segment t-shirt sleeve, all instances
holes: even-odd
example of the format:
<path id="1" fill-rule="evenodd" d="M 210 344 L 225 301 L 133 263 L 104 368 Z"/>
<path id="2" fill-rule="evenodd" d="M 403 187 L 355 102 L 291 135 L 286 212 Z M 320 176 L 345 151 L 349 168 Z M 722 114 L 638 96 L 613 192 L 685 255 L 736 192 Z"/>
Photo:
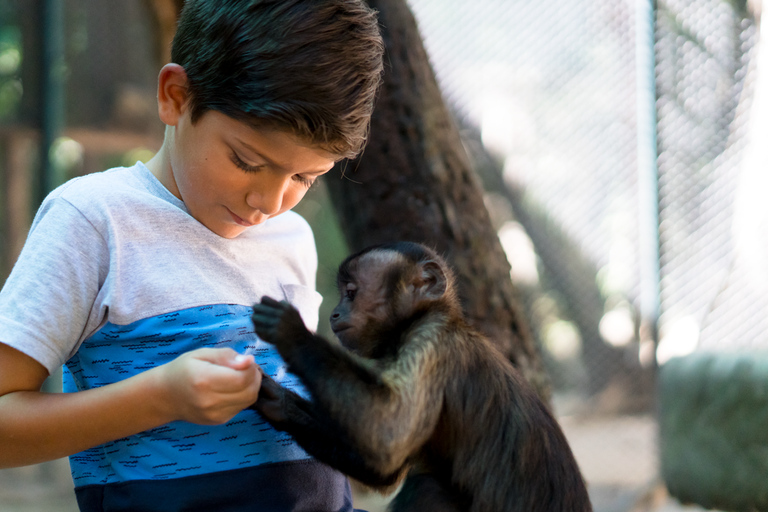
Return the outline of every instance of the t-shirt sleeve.
<path id="1" fill-rule="evenodd" d="M 0 294 L 0 341 L 24 353 L 41 363 L 51 373 L 68 360 L 77 348 L 87 324 L 94 303 L 108 268 L 108 254 L 106 241 L 90 221 L 76 208 L 64 199 L 54 196 L 47 199 L 38 211 L 21 253 Z"/>

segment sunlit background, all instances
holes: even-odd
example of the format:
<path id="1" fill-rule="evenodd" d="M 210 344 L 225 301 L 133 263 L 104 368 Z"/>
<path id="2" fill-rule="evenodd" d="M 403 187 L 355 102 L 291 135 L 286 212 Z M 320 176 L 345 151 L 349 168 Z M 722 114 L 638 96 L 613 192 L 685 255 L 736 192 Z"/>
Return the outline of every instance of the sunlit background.
<path id="1" fill-rule="evenodd" d="M 683 510 L 665 491 L 661 471 L 657 390 L 658 364 L 699 352 L 752 352 L 768 348 L 768 213 L 766 161 L 767 84 L 758 72 L 768 67 L 768 52 L 758 53 L 758 2 L 715 0 L 600 0 L 410 0 L 439 82 L 486 188 L 486 203 L 512 266 L 511 276 L 524 302 L 554 389 L 554 405 L 588 481 L 596 511 Z M 155 112 L 155 79 L 163 60 L 158 23 L 164 0 L 0 0 L 0 281 L 10 270 L 45 186 L 40 187 L 40 162 L 49 154 L 52 165 L 44 182 L 51 186 L 78 175 L 150 158 L 160 145 L 162 129 Z M 75 510 L 66 462 L 0 471 L 0 510 Z M 318 283 L 325 298 L 323 318 L 334 301 L 333 270 L 346 250 L 323 189 L 319 187 L 298 208 L 314 225 L 321 261 Z M 58 8 L 46 17 L 42 5 Z"/>

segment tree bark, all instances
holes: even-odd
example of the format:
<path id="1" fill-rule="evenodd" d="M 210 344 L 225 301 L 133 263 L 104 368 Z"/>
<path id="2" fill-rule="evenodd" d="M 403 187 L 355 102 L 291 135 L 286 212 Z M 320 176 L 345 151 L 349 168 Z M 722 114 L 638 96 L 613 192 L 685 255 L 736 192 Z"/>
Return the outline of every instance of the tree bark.
<path id="1" fill-rule="evenodd" d="M 356 250 L 371 244 L 397 240 L 408 240 L 426 243 L 445 255 L 456 271 L 461 299 L 468 320 L 492 339 L 545 398 L 549 398 L 548 381 L 510 278 L 510 267 L 484 203 L 482 190 L 461 140 L 458 128 L 445 104 L 427 55 L 414 17 L 404 0 L 370 0 L 369 5 L 378 11 L 386 47 L 384 80 L 373 117 L 368 145 L 359 159 L 339 165 L 340 177 L 332 175 L 326 180 L 334 205 L 351 248 Z"/>
<path id="2" fill-rule="evenodd" d="M 154 15 L 155 26 L 156 46 L 157 52 L 156 59 L 163 65 L 171 61 L 171 44 L 176 31 L 176 23 L 184 3 L 184 0 L 144 0 Z"/>

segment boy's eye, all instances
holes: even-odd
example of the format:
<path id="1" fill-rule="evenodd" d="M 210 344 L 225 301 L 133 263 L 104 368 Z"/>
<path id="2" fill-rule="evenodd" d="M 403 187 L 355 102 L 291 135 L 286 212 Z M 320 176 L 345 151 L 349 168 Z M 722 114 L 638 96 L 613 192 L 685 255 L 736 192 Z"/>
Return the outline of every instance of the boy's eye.
<path id="1" fill-rule="evenodd" d="M 238 167 L 246 172 L 257 172 L 261 170 L 261 169 L 266 166 L 262 165 L 251 165 L 242 160 L 236 153 L 232 152 L 230 156 L 233 163 Z"/>
<path id="2" fill-rule="evenodd" d="M 301 175 L 296 174 L 298 175 L 294 175 L 293 179 L 301 184 L 307 188 L 309 188 L 316 182 L 316 178 L 307 178 Z"/>

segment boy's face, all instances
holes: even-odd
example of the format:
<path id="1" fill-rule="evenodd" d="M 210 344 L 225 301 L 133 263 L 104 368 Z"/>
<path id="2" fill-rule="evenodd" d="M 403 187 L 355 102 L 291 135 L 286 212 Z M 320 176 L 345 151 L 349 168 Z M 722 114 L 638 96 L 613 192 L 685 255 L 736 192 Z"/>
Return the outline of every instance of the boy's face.
<path id="1" fill-rule="evenodd" d="M 267 129 L 258 130 L 247 124 L 215 111 L 207 111 L 192 125 L 188 108 L 177 118 L 169 158 L 170 168 L 161 174 L 161 181 L 171 192 L 182 200 L 193 217 L 215 233 L 226 238 L 234 238 L 251 226 L 259 224 L 292 208 L 302 199 L 313 182 L 332 168 L 336 160 L 335 156 L 318 149 L 306 146 L 289 133 Z"/>

